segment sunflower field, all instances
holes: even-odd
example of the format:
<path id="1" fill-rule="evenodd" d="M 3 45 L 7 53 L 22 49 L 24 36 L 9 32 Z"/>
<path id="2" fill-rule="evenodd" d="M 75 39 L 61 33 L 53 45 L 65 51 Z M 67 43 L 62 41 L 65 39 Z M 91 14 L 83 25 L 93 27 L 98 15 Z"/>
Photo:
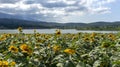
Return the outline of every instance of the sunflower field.
<path id="1" fill-rule="evenodd" d="M 23 31 L 21 27 L 18 28 L 19 33 L 13 34 L 6 33 L 4 34 L 0 34 L 0 67 L 120 67 L 120 33 L 113 34 L 111 33 L 85 33 L 69 34 L 71 33 L 63 34 L 60 30 L 56 30 L 56 33 L 52 34 L 41 34 L 36 32 L 38 31 L 34 31 L 34 34 L 27 34 L 23 33 Z"/>

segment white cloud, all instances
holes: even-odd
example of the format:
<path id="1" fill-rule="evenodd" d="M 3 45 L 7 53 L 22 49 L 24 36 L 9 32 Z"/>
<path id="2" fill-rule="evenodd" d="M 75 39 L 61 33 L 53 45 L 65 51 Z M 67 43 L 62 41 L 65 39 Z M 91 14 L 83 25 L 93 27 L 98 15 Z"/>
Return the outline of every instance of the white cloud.
<path id="1" fill-rule="evenodd" d="M 110 11 L 109 12 L 110 8 L 104 7 L 100 7 L 95 9 L 90 9 L 92 10 L 92 14 L 94 14 L 96 12 L 100 14 L 107 13 L 111 12 Z"/>
<path id="2" fill-rule="evenodd" d="M 103 5 L 106 4 L 116 1 L 114 0 L 103 0 L 97 3 Z"/>
<path id="3" fill-rule="evenodd" d="M 38 16 L 39 15 L 46 17 L 53 17 L 51 18 L 60 17 L 65 18 L 67 15 L 67 17 L 70 16 L 79 16 L 77 15 L 81 16 L 85 14 L 97 14 L 110 13 L 110 7 L 109 7 L 105 4 L 109 4 L 116 1 L 114 0 L 0 0 L 0 12 L 10 13 L 13 14 L 11 13 L 18 14 L 30 14 L 34 15 L 33 14 Z"/>

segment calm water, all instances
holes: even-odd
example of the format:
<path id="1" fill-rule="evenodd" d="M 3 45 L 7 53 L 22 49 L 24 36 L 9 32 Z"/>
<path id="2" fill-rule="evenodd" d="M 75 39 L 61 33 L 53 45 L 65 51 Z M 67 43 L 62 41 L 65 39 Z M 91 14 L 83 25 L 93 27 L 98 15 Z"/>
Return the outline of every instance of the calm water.
<path id="1" fill-rule="evenodd" d="M 92 31 L 88 30 L 84 31 L 82 30 L 68 29 L 61 29 L 61 32 L 64 33 L 80 33 L 78 32 L 86 33 L 90 33 L 94 32 L 99 33 L 117 33 L 119 31 Z M 37 32 L 42 33 L 50 33 L 48 34 L 52 33 L 55 33 L 55 30 L 57 29 L 36 29 Z M 17 33 L 19 32 L 15 29 L 13 30 L 0 30 L 0 33 Z M 24 29 L 23 32 L 26 33 L 34 33 L 34 29 Z"/>

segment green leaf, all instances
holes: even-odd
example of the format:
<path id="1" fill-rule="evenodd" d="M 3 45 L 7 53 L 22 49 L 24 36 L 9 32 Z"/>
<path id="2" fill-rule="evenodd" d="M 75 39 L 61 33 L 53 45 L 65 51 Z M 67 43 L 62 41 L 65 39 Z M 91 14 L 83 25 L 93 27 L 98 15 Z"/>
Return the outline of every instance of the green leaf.
<path id="1" fill-rule="evenodd" d="M 118 61 L 113 62 L 113 64 L 120 64 L 120 60 L 116 60 Z"/>
<path id="2" fill-rule="evenodd" d="M 57 65 L 55 66 L 60 67 L 64 67 L 64 64 L 62 63 L 57 63 Z"/>
<path id="3" fill-rule="evenodd" d="M 75 65 L 72 61 L 68 60 L 67 60 L 64 67 L 75 67 Z"/>
<path id="4" fill-rule="evenodd" d="M 78 67 L 86 67 L 85 63 L 81 62 L 80 62 L 75 66 Z"/>

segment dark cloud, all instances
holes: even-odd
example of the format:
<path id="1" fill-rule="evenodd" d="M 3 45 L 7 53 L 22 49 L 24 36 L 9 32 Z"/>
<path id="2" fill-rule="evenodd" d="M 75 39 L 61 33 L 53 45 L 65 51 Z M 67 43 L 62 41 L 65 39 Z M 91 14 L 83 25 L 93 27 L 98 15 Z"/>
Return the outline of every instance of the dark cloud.
<path id="1" fill-rule="evenodd" d="M 0 0 L 0 3 L 12 3 L 13 4 L 20 1 L 21 0 Z"/>
<path id="2" fill-rule="evenodd" d="M 35 1 L 31 0 L 23 2 L 26 4 L 32 4 L 37 3 Z"/>
<path id="3" fill-rule="evenodd" d="M 56 8 L 67 7 L 69 5 L 65 5 L 67 4 L 60 2 L 62 3 L 58 2 L 60 3 L 42 3 L 43 6 L 47 8 Z"/>
<path id="4" fill-rule="evenodd" d="M 77 11 L 84 11 L 84 12 L 89 10 L 85 7 L 83 6 L 79 6 L 81 7 L 78 7 L 71 9 L 70 8 L 65 10 L 68 12 L 72 12 Z"/>

